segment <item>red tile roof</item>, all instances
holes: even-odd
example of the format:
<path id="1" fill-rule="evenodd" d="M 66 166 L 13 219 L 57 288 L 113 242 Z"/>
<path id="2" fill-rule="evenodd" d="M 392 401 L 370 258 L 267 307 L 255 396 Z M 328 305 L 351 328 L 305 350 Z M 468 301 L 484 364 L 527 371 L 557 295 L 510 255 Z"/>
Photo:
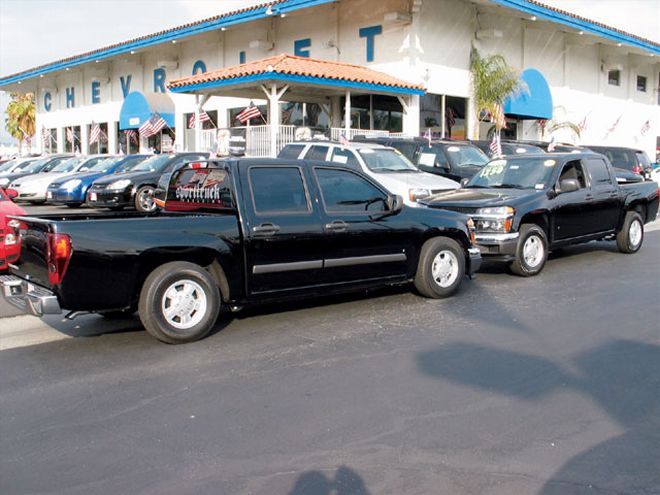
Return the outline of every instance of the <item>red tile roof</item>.
<path id="1" fill-rule="evenodd" d="M 403 88 L 424 91 L 423 86 L 401 80 L 384 73 L 362 66 L 283 54 L 278 55 L 243 64 L 220 69 L 210 72 L 173 80 L 167 85 L 171 89 L 184 87 L 214 81 L 225 81 L 247 76 L 270 73 L 292 75 L 378 85 L 396 88 Z"/>

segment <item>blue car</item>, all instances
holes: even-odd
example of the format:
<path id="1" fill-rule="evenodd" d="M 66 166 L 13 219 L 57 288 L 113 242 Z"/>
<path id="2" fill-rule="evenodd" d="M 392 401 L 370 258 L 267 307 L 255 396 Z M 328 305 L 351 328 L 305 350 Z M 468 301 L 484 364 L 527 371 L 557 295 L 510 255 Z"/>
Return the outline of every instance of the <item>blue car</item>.
<path id="1" fill-rule="evenodd" d="M 122 173 L 129 170 L 151 156 L 149 155 L 130 155 L 126 156 L 112 156 L 98 163 L 83 173 L 72 174 L 58 178 L 48 186 L 46 199 L 48 203 L 57 204 L 62 204 L 74 208 L 81 206 L 85 202 L 87 190 L 95 180 L 106 175 Z"/>

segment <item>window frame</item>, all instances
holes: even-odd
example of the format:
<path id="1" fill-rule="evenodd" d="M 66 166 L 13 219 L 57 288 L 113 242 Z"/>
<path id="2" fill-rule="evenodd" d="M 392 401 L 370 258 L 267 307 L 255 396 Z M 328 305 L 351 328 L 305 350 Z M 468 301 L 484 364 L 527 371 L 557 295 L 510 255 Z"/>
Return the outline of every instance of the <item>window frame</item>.
<path id="1" fill-rule="evenodd" d="M 647 76 L 638 74 L 636 76 L 636 89 L 638 92 L 647 93 L 648 84 L 648 80 Z M 640 80 L 643 80 L 643 89 L 640 89 Z"/>
<path id="2" fill-rule="evenodd" d="M 313 177 L 316 183 L 318 189 L 324 214 L 364 215 L 384 214 L 390 210 L 386 209 L 380 212 L 372 212 L 363 209 L 359 210 L 339 210 L 329 209 L 324 196 L 322 187 L 318 176 L 316 172 L 317 169 L 349 173 L 365 181 L 377 190 L 381 192 L 385 197 L 386 200 L 391 194 L 374 181 L 357 171 L 343 167 L 319 166 L 313 166 L 312 169 Z"/>
<path id="3" fill-rule="evenodd" d="M 612 86 L 619 87 L 621 86 L 621 82 L 622 72 L 620 69 L 608 69 L 607 72 L 607 81 L 608 85 Z M 615 72 L 617 75 L 616 79 L 616 83 L 613 83 L 610 74 L 614 74 Z"/>
<path id="4" fill-rule="evenodd" d="M 264 164 L 262 165 L 252 165 L 248 167 L 246 172 L 249 188 L 249 194 L 252 205 L 252 210 L 255 216 L 260 217 L 277 215 L 278 216 L 311 216 L 314 212 L 309 189 L 303 167 L 294 164 L 288 165 L 272 165 Z M 274 169 L 292 168 L 297 170 L 300 175 L 304 191 L 307 209 L 303 211 L 278 210 L 258 211 L 254 195 L 254 186 L 251 175 L 252 169 L 267 169 L 265 168 Z"/>
<path id="5" fill-rule="evenodd" d="M 583 173 L 586 168 L 589 183 L 591 188 L 606 185 L 612 186 L 613 184 L 612 176 L 606 162 L 603 158 L 595 157 L 589 157 L 581 160 L 583 168 Z M 597 180 L 592 176 L 591 171 L 588 164 L 591 161 L 597 161 L 602 163 L 606 171 L 608 180 L 607 181 L 601 180 Z"/>
<path id="6" fill-rule="evenodd" d="M 332 148 L 331 146 L 324 144 L 314 143 L 310 143 L 304 151 L 303 158 L 307 160 L 320 161 L 329 161 L 328 157 Z M 321 159 L 317 158 L 311 158 L 309 155 L 313 147 L 324 148 L 326 149 L 325 157 Z"/>
<path id="7" fill-rule="evenodd" d="M 555 183 L 555 187 L 560 189 L 561 177 L 565 168 L 570 164 L 576 163 L 574 164 L 581 169 L 582 175 L 584 179 L 584 186 L 582 186 L 576 191 L 571 191 L 574 193 L 586 190 L 591 188 L 590 178 L 589 174 L 585 172 L 585 167 L 581 159 L 572 159 L 574 160 L 569 160 L 562 164 L 560 169 L 559 174 Z M 578 179 L 577 179 L 580 184 L 579 177 Z"/>

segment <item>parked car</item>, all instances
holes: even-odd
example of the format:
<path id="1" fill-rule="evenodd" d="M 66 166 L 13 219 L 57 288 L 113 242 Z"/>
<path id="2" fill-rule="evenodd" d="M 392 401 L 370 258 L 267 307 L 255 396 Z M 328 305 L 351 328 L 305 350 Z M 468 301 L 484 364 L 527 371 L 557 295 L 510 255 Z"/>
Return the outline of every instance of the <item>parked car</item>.
<path id="1" fill-rule="evenodd" d="M 548 143 L 540 142 L 534 142 L 514 140 L 501 140 L 501 147 L 503 156 L 513 156 L 521 154 L 536 154 L 546 152 Z M 485 154 L 489 157 L 493 157 L 490 147 L 491 141 L 487 140 L 471 140 L 470 143 L 477 147 Z M 562 148 L 562 150 L 554 150 L 557 151 L 569 151 Z"/>
<path id="2" fill-rule="evenodd" d="M 420 170 L 442 176 L 458 182 L 470 178 L 480 171 L 483 166 L 488 162 L 488 157 L 477 147 L 468 142 L 460 141 L 433 141 L 430 146 L 426 143 L 421 146 L 417 153 L 415 163 Z"/>
<path id="3" fill-rule="evenodd" d="M 459 187 L 458 183 L 449 179 L 421 171 L 416 167 L 398 150 L 380 145 L 366 142 L 355 142 L 345 145 L 334 142 L 323 142 L 317 141 L 292 143 L 285 146 L 280 153 L 280 157 L 327 161 L 338 166 L 344 166 L 364 173 L 381 184 L 392 193 L 401 195 L 408 206 L 418 206 L 418 200 L 440 192 L 455 189 Z"/>
<path id="4" fill-rule="evenodd" d="M 359 290 L 381 286 L 413 283 L 418 291 L 427 298 L 451 297 L 459 288 L 465 275 L 478 269 L 481 258 L 475 246 L 471 218 L 456 212 L 404 206 L 402 197 L 390 194 L 369 176 L 354 169 L 316 162 L 266 159 L 243 159 L 204 163 L 204 167 L 185 167 L 175 174 L 169 186 L 165 211 L 145 216 L 138 213 L 100 213 L 67 217 L 57 215 L 23 218 L 25 232 L 21 258 L 9 277 L 2 278 L 5 297 L 14 304 L 25 303 L 33 315 L 59 313 L 63 308 L 72 311 L 95 312 L 111 316 L 137 310 L 147 332 L 167 343 L 186 343 L 206 336 L 214 325 L 222 308 L 236 308 L 250 304 Z"/>
<path id="5" fill-rule="evenodd" d="M 37 160 L 37 158 L 28 158 L 25 157 L 21 158 L 17 158 L 7 161 L 0 166 L 0 177 L 4 177 L 14 172 L 19 170 L 23 167 L 27 166 L 29 163 Z"/>
<path id="6" fill-rule="evenodd" d="M 0 189 L 0 272 L 6 271 L 10 263 L 16 262 L 20 253 L 20 239 L 16 227 L 20 226 L 19 222 L 15 220 L 11 220 L 8 216 L 19 216 L 27 214 L 21 207 L 13 203 L 12 199 L 17 193 L 11 190 L 7 191 Z"/>
<path id="7" fill-rule="evenodd" d="M 35 204 L 40 204 L 46 201 L 47 188 L 51 182 L 69 174 L 80 171 L 85 171 L 99 162 L 107 158 L 107 155 L 95 155 L 91 156 L 83 156 L 73 157 L 63 161 L 49 171 L 36 174 L 18 179 L 11 182 L 9 187 L 17 191 L 18 195 L 15 201 L 25 201 Z"/>
<path id="8" fill-rule="evenodd" d="M 650 180 L 653 167 L 649 158 L 643 150 L 623 147 L 592 145 L 588 145 L 587 148 L 595 152 L 605 155 L 614 167 L 627 170 L 640 175 L 646 180 Z"/>
<path id="9" fill-rule="evenodd" d="M 155 155 L 143 161 L 130 170 L 120 175 L 113 175 L 105 176 L 95 180 L 89 189 L 86 202 L 91 206 L 108 208 L 118 210 L 128 207 L 133 207 L 138 211 L 147 213 L 156 211 L 157 206 L 154 200 L 154 193 L 161 175 L 170 172 L 183 163 L 207 158 L 209 153 L 175 153 Z"/>
<path id="10" fill-rule="evenodd" d="M 84 172 L 67 175 L 56 179 L 48 185 L 47 194 L 47 202 L 54 204 L 62 204 L 74 208 L 81 206 L 86 200 L 87 191 L 95 180 L 108 175 L 125 172 L 129 170 L 152 155 L 130 155 L 128 156 L 112 156 L 100 161 Z"/>
<path id="11" fill-rule="evenodd" d="M 55 156 L 50 156 L 29 161 L 12 170 L 12 172 L 0 177 L 0 188 L 4 188 L 8 187 L 10 183 L 20 178 L 38 173 L 48 172 L 58 165 L 62 162 L 71 158 L 73 155 L 57 155 Z"/>
<path id="12" fill-rule="evenodd" d="M 523 276 L 537 275 L 543 268 L 550 250 L 566 245 L 615 237 L 620 252 L 635 253 L 642 246 L 645 223 L 654 220 L 658 210 L 658 190 L 655 184 L 648 182 L 623 185 L 618 185 L 611 165 L 605 157 L 592 153 L 554 153 L 541 155 L 514 156 L 492 161 L 460 190 L 431 197 L 423 203 L 432 208 L 443 208 L 468 214 L 475 219 L 477 240 L 484 258 L 507 262 L 514 273 Z"/>

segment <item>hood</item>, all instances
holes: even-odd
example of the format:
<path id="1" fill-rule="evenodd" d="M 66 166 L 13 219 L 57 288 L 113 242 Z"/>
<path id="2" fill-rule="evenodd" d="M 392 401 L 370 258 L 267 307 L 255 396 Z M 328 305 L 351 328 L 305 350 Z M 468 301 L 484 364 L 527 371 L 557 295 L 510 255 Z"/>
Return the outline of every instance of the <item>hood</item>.
<path id="1" fill-rule="evenodd" d="M 47 173 L 41 173 L 35 174 L 31 176 L 26 177 L 20 181 L 20 187 L 33 186 L 48 184 L 54 180 L 67 175 L 70 175 L 70 172 L 54 173 L 51 172 Z"/>
<path id="2" fill-rule="evenodd" d="M 119 180 L 127 179 L 136 182 L 147 180 L 156 179 L 164 172 L 160 171 L 143 171 L 133 172 L 129 171 L 122 173 L 113 173 L 105 175 L 95 181 L 94 183 L 106 185 Z"/>
<path id="3" fill-rule="evenodd" d="M 0 202 L 0 217 L 9 215 L 14 216 L 22 216 L 27 215 L 27 212 L 22 208 L 10 200 L 4 200 Z"/>
<path id="4" fill-rule="evenodd" d="M 388 189 L 395 191 L 399 190 L 403 187 L 410 189 L 416 188 L 434 190 L 452 190 L 457 189 L 460 185 L 456 182 L 447 178 L 424 172 L 416 172 L 384 172 L 374 173 L 373 177 L 384 186 Z"/>
<path id="5" fill-rule="evenodd" d="M 468 188 L 462 188 L 457 190 L 435 195 L 423 201 L 427 206 L 440 208 L 447 207 L 478 208 L 496 206 L 514 205 L 522 200 L 526 200 L 531 197 L 546 194 L 542 191 L 526 189 L 490 189 Z"/>

